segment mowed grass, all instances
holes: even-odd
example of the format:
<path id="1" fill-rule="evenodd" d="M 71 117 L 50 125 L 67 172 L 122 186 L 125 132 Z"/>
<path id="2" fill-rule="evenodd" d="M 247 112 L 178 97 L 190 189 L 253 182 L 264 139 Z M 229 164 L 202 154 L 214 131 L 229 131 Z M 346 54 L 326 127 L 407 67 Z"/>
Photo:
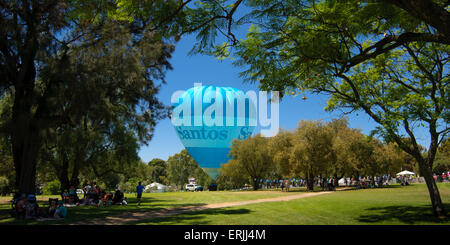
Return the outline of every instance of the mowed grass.
<path id="1" fill-rule="evenodd" d="M 428 192 L 424 183 L 408 186 L 395 185 L 388 188 L 342 191 L 311 197 L 293 200 L 286 202 L 268 202 L 228 208 L 214 209 L 176 215 L 169 217 L 132 222 L 128 224 L 163 225 L 194 225 L 198 224 L 205 225 L 404 225 L 411 225 L 450 224 L 450 219 L 436 219 L 432 214 Z M 439 184 L 440 193 L 447 210 L 450 211 L 450 184 Z"/>
<path id="2" fill-rule="evenodd" d="M 239 192 L 223 191 L 211 192 L 207 191 L 201 192 L 178 192 L 156 193 L 144 193 L 142 199 L 142 203 L 139 207 L 137 204 L 136 194 L 126 194 L 128 202 L 127 206 L 114 205 L 109 207 L 84 206 L 74 207 L 68 207 L 68 218 L 58 221 L 46 221 L 40 222 L 33 220 L 18 220 L 11 217 L 9 213 L 11 207 L 9 203 L 12 197 L 0 197 L 0 224 L 68 224 L 80 221 L 86 221 L 119 214 L 126 212 L 145 212 L 178 207 L 195 206 L 199 206 L 208 204 L 239 201 L 260 199 L 298 194 L 305 191 L 304 188 L 300 188 L 288 193 L 274 190 L 272 191 L 243 191 Z M 37 196 L 40 207 L 48 208 L 48 198 L 60 198 L 60 196 L 46 196 Z"/>
<path id="3" fill-rule="evenodd" d="M 287 225 L 352 225 L 367 224 L 371 225 L 414 224 L 426 225 L 431 224 L 450 224 L 450 218 L 440 220 L 433 217 L 428 192 L 424 184 L 417 184 L 409 186 L 394 185 L 387 188 L 341 191 L 289 201 L 260 203 L 224 208 L 211 209 L 186 213 L 160 218 L 135 221 L 126 223 L 130 225 L 140 224 L 151 225 Z M 96 219 L 126 212 L 142 212 L 177 207 L 192 206 L 228 202 L 251 200 L 299 194 L 305 190 L 299 189 L 288 193 L 277 191 L 256 191 L 234 192 L 221 191 L 217 192 L 180 192 L 144 194 L 142 206 L 136 206 L 136 199 L 133 194 L 127 195 L 130 204 L 126 206 L 98 207 L 68 207 L 69 217 L 61 221 L 50 221 L 44 222 L 17 220 L 13 219 L 8 215 L 9 205 L 5 204 L 0 205 L 0 224 L 65 224 Z M 450 211 L 450 183 L 439 184 L 441 196 L 447 210 Z"/>

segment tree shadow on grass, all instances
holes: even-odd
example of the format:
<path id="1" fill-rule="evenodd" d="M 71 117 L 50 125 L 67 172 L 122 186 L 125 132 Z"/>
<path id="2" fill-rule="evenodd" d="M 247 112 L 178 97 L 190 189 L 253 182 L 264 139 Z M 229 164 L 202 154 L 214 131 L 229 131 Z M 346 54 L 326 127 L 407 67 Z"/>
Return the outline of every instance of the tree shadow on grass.
<path id="1" fill-rule="evenodd" d="M 377 223 L 387 221 L 397 221 L 401 223 L 410 225 L 419 223 L 442 224 L 449 224 L 450 220 L 450 216 L 444 219 L 439 219 L 435 217 L 432 213 L 431 206 L 427 205 L 422 206 L 394 206 L 374 207 L 365 210 L 374 214 L 361 215 L 357 220 L 360 222 L 369 223 Z M 450 210 L 450 204 L 444 204 L 445 210 Z"/>
<path id="2" fill-rule="evenodd" d="M 204 203 L 168 203 L 173 200 L 158 199 L 150 197 L 142 197 L 142 205 L 138 206 L 133 198 L 129 198 L 129 205 L 117 205 L 98 207 L 94 205 L 90 206 L 82 206 L 68 207 L 68 217 L 62 220 L 54 220 L 38 221 L 34 219 L 28 220 L 12 218 L 10 214 L 10 206 L 4 205 L 0 205 L 0 224 L 25 225 L 38 225 L 61 224 L 68 224 L 80 222 L 87 222 L 104 218 L 111 216 L 116 216 L 127 213 L 152 212 L 173 208 L 178 208 L 182 209 L 184 208 L 202 206 L 207 205 Z M 48 210 L 48 202 L 40 201 L 39 205 L 41 209 Z"/>
<path id="3" fill-rule="evenodd" d="M 218 208 L 216 209 L 210 209 L 199 211 L 187 212 L 179 214 L 164 217 L 149 219 L 138 220 L 138 221 L 127 222 L 126 225 L 148 224 L 157 225 L 162 223 L 165 224 L 186 224 L 186 222 L 192 225 L 207 225 L 211 222 L 204 220 L 206 216 L 221 215 L 234 215 L 249 214 L 252 210 L 241 208 L 243 209 L 236 209 Z"/>

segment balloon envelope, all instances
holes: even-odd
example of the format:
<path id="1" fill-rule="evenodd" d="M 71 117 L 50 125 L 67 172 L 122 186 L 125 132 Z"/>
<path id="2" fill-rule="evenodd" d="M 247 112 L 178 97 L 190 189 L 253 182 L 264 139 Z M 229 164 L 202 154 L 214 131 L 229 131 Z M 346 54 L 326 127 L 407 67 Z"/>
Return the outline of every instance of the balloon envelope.
<path id="1" fill-rule="evenodd" d="M 252 133 L 256 125 L 256 105 L 249 97 L 240 90 L 229 87 L 201 86 L 197 86 L 182 93 L 178 98 L 177 102 L 173 103 L 174 108 L 172 118 L 172 122 L 178 136 L 188 152 L 193 158 L 213 179 L 217 178 L 221 164 L 227 163 L 229 159 L 229 152 L 233 139 L 247 139 Z"/>

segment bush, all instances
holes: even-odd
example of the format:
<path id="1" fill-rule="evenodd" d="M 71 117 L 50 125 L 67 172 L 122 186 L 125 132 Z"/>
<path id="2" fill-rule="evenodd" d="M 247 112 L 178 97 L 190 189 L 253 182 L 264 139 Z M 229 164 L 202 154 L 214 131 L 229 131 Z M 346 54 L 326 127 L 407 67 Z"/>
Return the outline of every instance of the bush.
<path id="1" fill-rule="evenodd" d="M 5 176 L 0 176 L 0 194 L 2 195 L 6 195 L 10 193 L 11 191 L 11 189 L 9 185 L 9 181 L 8 178 L 4 177 Z"/>
<path id="2" fill-rule="evenodd" d="M 56 195 L 60 194 L 60 192 L 61 184 L 59 180 L 54 180 L 48 183 L 44 186 L 43 194 L 48 195 Z"/>

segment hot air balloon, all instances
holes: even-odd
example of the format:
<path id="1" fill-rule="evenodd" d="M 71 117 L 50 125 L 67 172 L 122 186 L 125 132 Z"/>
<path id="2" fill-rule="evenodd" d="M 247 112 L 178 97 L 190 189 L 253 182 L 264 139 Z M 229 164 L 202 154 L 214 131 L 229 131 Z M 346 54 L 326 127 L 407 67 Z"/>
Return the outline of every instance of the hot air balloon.
<path id="1" fill-rule="evenodd" d="M 256 104 L 243 91 L 229 87 L 201 86 L 196 86 L 185 91 L 177 98 L 173 104 L 172 122 L 177 134 L 185 148 L 197 163 L 211 178 L 216 179 L 219 174 L 219 170 L 222 164 L 228 163 L 229 157 L 229 152 L 233 139 L 247 139 L 252 133 L 256 125 Z"/>

